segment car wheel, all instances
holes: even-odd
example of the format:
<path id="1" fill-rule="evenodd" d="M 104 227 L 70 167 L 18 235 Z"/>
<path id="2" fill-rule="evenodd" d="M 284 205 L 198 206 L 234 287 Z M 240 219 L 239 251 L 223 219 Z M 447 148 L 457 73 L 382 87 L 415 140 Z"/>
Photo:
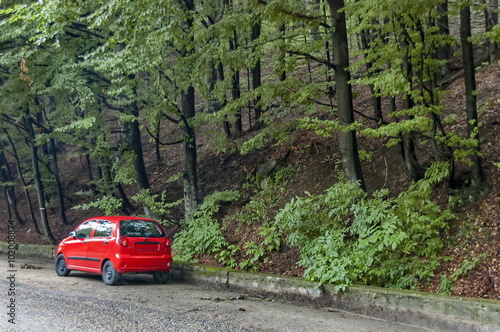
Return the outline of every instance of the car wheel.
<path id="1" fill-rule="evenodd" d="M 105 263 L 102 270 L 102 279 L 105 284 L 110 286 L 116 284 L 120 278 L 120 274 L 116 271 L 111 261 L 107 260 Z"/>
<path id="2" fill-rule="evenodd" d="M 57 257 L 55 265 L 55 269 L 58 276 L 68 276 L 72 270 L 68 269 L 64 256 L 61 254 L 60 253 Z"/>
<path id="3" fill-rule="evenodd" d="M 156 283 L 164 284 L 168 282 L 170 279 L 170 272 L 164 272 L 156 271 L 154 272 L 153 273 L 153 277 Z"/>

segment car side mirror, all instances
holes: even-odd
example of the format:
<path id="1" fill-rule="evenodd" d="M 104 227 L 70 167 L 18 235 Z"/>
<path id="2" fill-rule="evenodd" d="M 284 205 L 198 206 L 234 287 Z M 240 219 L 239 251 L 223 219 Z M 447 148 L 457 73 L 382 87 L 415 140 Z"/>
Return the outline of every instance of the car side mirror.
<path id="1" fill-rule="evenodd" d="M 76 238 L 76 232 L 75 231 L 71 231 L 70 233 L 69 231 L 69 236 L 70 236 L 74 238 Z"/>

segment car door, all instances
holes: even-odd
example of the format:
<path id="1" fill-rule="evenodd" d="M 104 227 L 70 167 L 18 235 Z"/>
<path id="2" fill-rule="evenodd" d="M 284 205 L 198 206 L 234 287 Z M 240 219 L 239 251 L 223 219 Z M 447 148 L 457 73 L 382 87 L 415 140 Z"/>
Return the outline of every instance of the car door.
<path id="1" fill-rule="evenodd" d="M 79 226 L 75 231 L 74 237 L 65 243 L 65 251 L 67 262 L 69 268 L 88 268 L 87 260 L 88 242 L 89 237 L 91 236 L 97 223 L 97 220 L 89 220 Z"/>
<path id="2" fill-rule="evenodd" d="M 108 251 L 113 238 L 113 223 L 108 220 L 99 220 L 95 227 L 95 230 L 92 237 L 87 240 L 87 263 L 89 267 L 97 272 L 101 271 L 101 261 L 105 258 Z"/>

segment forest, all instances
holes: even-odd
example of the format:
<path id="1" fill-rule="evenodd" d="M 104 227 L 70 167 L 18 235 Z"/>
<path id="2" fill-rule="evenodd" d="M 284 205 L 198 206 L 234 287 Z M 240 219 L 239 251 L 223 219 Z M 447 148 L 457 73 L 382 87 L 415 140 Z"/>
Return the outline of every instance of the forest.
<path id="1" fill-rule="evenodd" d="M 18 242 L 53 244 L 86 217 L 108 214 L 135 215 L 158 219 L 173 236 L 176 259 L 237 269 L 284 274 L 336 285 L 339 290 L 359 284 L 500 299 L 498 193 L 496 188 L 500 174 L 498 154 L 499 62 L 500 25 L 498 0 L 430 0 L 408 1 L 370 0 L 113 0 L 101 1 L 61 0 L 4 0 L 0 2 L 0 183 L 3 193 L 0 203 L 2 235 L 8 221 L 15 222 Z"/>

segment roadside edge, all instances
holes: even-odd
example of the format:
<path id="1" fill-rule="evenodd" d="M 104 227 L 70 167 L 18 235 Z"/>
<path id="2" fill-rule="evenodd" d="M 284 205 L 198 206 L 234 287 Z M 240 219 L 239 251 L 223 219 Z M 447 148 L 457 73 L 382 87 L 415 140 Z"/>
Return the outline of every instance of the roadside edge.
<path id="1" fill-rule="evenodd" d="M 464 298 L 404 290 L 397 290 L 366 286 L 356 286 L 350 287 L 344 292 L 335 292 L 334 285 L 323 285 L 319 287 L 317 283 L 293 277 L 236 271 L 183 262 L 175 261 L 173 269 L 174 278 L 179 281 L 205 283 L 213 287 L 235 291 L 240 291 L 267 298 L 280 299 L 301 304 L 329 307 L 333 309 L 343 310 L 385 320 L 417 326 L 439 331 L 474 332 L 500 332 L 500 301 Z M 17 255 L 34 256 L 48 258 L 53 258 L 53 246 L 47 245 L 13 244 Z M 12 246 L 5 242 L 0 242 L 0 252 L 4 254 L 12 250 Z"/>

